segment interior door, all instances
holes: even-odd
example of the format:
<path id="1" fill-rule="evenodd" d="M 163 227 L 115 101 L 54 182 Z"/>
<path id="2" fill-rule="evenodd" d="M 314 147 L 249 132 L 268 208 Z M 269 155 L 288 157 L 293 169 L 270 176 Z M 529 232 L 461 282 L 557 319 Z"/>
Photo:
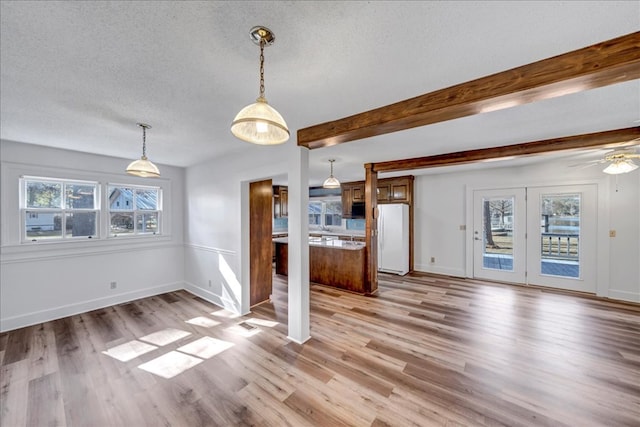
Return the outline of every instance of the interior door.
<path id="1" fill-rule="evenodd" d="M 528 229 L 527 258 L 528 282 L 531 284 L 592 293 L 596 292 L 596 274 L 597 256 L 596 249 L 597 227 L 597 186 L 593 184 L 589 185 L 539 187 L 528 188 Z"/>
<path id="2" fill-rule="evenodd" d="M 269 300 L 272 290 L 272 211 L 273 196 L 272 179 L 263 181 L 250 183 L 249 205 L 250 213 L 250 286 L 250 306 Z"/>
<path id="3" fill-rule="evenodd" d="M 483 279 L 516 283 L 525 283 L 526 277 L 526 190 L 522 188 L 513 188 L 494 190 L 474 190 L 474 212 L 473 245 L 474 261 L 473 265 L 474 277 Z"/>

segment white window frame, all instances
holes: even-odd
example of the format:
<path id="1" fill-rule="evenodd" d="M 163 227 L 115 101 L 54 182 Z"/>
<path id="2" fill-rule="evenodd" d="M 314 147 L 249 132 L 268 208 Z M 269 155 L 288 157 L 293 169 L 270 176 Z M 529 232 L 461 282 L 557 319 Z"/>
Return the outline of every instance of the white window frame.
<path id="1" fill-rule="evenodd" d="M 100 239 L 101 186 L 100 182 L 74 179 L 67 179 L 33 176 L 22 176 L 19 181 L 20 189 L 19 195 L 21 243 L 42 243 L 49 242 L 54 243 L 76 241 L 96 240 Z M 60 184 L 61 188 L 60 205 L 58 208 L 39 208 L 27 207 L 27 188 L 28 182 L 38 182 Z M 36 238 L 27 236 L 27 213 L 40 215 L 43 214 L 59 214 L 61 217 L 61 235 L 58 237 Z M 90 212 L 95 212 L 95 225 L 94 234 L 87 236 L 66 236 L 66 226 L 67 214 L 80 213 L 87 213 Z M 67 204 L 66 185 L 86 185 L 94 187 L 94 205 L 92 209 L 86 208 L 66 208 Z"/>
<path id="2" fill-rule="evenodd" d="M 107 183 L 105 189 L 105 199 L 104 203 L 105 207 L 106 224 L 107 230 L 106 235 L 108 239 L 139 238 L 147 237 L 148 238 L 155 238 L 163 235 L 163 188 L 159 186 L 148 186 L 136 184 Z M 109 198 L 111 193 L 110 188 L 125 188 L 133 191 L 132 199 L 133 203 L 132 209 L 122 210 L 111 210 L 111 204 Z M 133 215 L 133 232 L 118 234 L 112 232 L 111 225 L 111 213 L 130 213 Z M 157 192 L 157 209 L 137 209 L 135 194 L 136 190 L 153 190 Z M 138 214 L 157 213 L 157 227 L 156 231 L 150 232 L 143 232 L 138 230 Z"/>
<path id="3" fill-rule="evenodd" d="M 309 227 L 312 229 L 318 228 L 323 229 L 328 229 L 328 228 L 341 230 L 345 228 L 345 218 L 341 218 L 340 225 L 326 225 L 327 205 L 328 202 L 342 201 L 341 196 L 326 196 L 324 197 L 317 197 L 309 199 L 309 204 L 314 203 L 321 203 L 320 224 L 312 224 L 309 222 Z M 308 215 L 307 217 L 307 222 L 309 220 Z"/>

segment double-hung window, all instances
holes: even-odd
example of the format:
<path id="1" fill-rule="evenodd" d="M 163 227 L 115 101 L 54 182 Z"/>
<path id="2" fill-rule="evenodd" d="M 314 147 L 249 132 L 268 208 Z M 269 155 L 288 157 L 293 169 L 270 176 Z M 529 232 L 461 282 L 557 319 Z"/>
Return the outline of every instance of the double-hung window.
<path id="1" fill-rule="evenodd" d="M 98 235 L 99 213 L 99 187 L 97 182 L 64 180 L 32 177 L 23 177 L 22 182 L 22 199 L 21 208 L 22 222 L 24 230 L 22 238 L 26 241 L 55 240 L 89 238 L 93 238 Z"/>
<path id="2" fill-rule="evenodd" d="M 161 189 L 157 187 L 146 187 L 126 185 L 109 185 L 107 191 L 109 211 L 109 235 L 112 237 L 132 235 L 149 235 L 160 234 L 160 225 L 162 208 Z"/>
<path id="3" fill-rule="evenodd" d="M 332 199 L 329 198 L 325 199 L 309 200 L 308 209 L 309 225 L 322 226 L 320 227 L 335 226 L 340 227 L 342 224 L 342 204 L 340 199 Z"/>

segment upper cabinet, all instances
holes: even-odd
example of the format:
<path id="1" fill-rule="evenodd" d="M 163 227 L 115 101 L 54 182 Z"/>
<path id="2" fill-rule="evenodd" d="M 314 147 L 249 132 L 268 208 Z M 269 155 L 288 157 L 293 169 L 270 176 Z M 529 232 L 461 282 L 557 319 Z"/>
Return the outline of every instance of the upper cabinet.
<path id="1" fill-rule="evenodd" d="M 350 183 L 341 183 L 342 201 L 342 217 L 347 219 L 360 217 L 356 214 L 355 217 L 352 211 L 352 207 L 354 202 L 358 203 L 364 203 L 364 182 L 354 182 Z"/>
<path id="2" fill-rule="evenodd" d="M 284 186 L 273 186 L 273 210 L 274 218 L 288 217 L 288 187 Z"/>
<path id="3" fill-rule="evenodd" d="M 395 178 L 387 178 L 378 180 L 377 191 L 377 204 L 401 203 L 412 204 L 414 176 L 409 175 Z M 365 212 L 362 210 L 353 210 L 354 202 L 361 205 L 365 200 L 365 185 L 364 181 L 342 183 L 341 187 L 342 191 L 342 202 L 343 218 L 363 218 L 365 214 L 353 213 L 356 212 Z"/>
<path id="4" fill-rule="evenodd" d="M 413 185 L 414 177 L 412 176 L 405 176 L 394 178 L 382 179 L 378 181 L 377 194 L 377 202 L 382 204 L 387 203 L 404 203 L 411 204 L 412 202 Z"/>

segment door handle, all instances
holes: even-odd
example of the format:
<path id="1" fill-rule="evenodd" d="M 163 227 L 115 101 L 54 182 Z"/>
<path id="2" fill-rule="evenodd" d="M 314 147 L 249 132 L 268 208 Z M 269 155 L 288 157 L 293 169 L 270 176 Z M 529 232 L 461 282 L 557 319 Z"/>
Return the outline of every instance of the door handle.
<path id="1" fill-rule="evenodd" d="M 482 240 L 478 237 L 474 237 L 474 240 L 478 240 L 476 241 Z"/>

